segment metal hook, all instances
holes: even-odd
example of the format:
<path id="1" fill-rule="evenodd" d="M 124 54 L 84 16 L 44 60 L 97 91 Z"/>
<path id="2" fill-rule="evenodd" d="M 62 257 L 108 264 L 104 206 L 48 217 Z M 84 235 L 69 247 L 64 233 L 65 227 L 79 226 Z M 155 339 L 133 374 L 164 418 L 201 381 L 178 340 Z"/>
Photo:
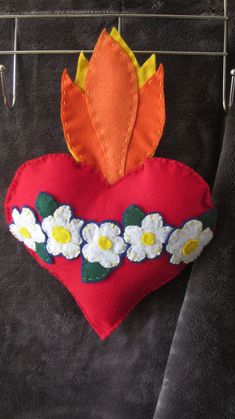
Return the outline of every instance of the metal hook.
<path id="1" fill-rule="evenodd" d="M 231 106 L 232 107 L 234 100 L 235 84 L 235 69 L 232 69 L 230 73 L 231 74 L 231 78 L 230 91 L 229 100 L 228 109 L 230 110 Z"/>
<path id="2" fill-rule="evenodd" d="M 16 100 L 16 80 L 17 60 L 17 54 L 13 54 L 13 67 L 12 92 L 12 99 L 11 104 L 6 91 L 6 86 L 5 71 L 6 69 L 4 65 L 0 65 L 0 76 L 4 105 L 5 105 L 7 109 L 11 110 L 14 108 Z M 17 51 L 17 40 L 18 24 L 18 20 L 16 17 L 15 19 L 14 41 L 14 52 Z"/>

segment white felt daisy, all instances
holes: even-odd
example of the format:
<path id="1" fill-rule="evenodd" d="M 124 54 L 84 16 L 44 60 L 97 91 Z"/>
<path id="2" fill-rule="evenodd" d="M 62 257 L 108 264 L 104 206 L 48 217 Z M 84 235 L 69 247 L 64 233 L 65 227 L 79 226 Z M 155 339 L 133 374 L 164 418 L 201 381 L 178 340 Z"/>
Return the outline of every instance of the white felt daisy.
<path id="1" fill-rule="evenodd" d="M 12 216 L 14 223 L 10 224 L 9 228 L 11 232 L 19 241 L 23 242 L 29 248 L 35 251 L 36 249 L 36 243 L 43 243 L 46 238 L 44 234 L 41 229 L 40 225 L 37 222 L 34 213 L 31 209 L 27 207 L 23 207 L 21 212 L 15 207 L 12 212 Z"/>
<path id="2" fill-rule="evenodd" d="M 92 263 L 99 262 L 103 267 L 108 268 L 112 268 L 116 266 L 120 263 L 120 255 L 126 251 L 126 245 L 122 237 L 120 237 L 121 231 L 119 227 L 115 224 L 111 222 L 104 222 L 99 225 L 93 222 L 89 222 L 82 230 L 82 235 L 84 239 L 87 243 L 83 246 L 82 251 L 84 257 L 87 261 Z"/>
<path id="3" fill-rule="evenodd" d="M 72 213 L 69 205 L 61 205 L 55 210 L 53 214 L 43 219 L 42 224 L 42 228 L 47 234 L 48 238 L 46 246 L 47 250 L 50 254 L 54 256 L 61 255 L 68 259 L 72 259 L 77 257 L 80 253 L 80 245 L 82 241 L 80 233 L 81 228 L 85 222 L 77 218 L 72 218 Z"/>
<path id="4" fill-rule="evenodd" d="M 201 253 L 204 247 L 210 242 L 213 237 L 213 234 L 210 228 L 203 229 L 203 225 L 201 221 L 197 220 L 191 220 L 186 222 L 182 228 L 174 230 L 169 239 L 166 249 L 168 252 L 172 254 L 170 261 L 173 264 L 178 264 L 182 262 L 187 264 L 195 260 Z"/>
<path id="5" fill-rule="evenodd" d="M 165 243 L 172 229 L 171 227 L 163 225 L 163 220 L 160 214 L 156 213 L 153 213 L 146 216 L 142 221 L 141 226 L 126 226 L 124 234 L 124 240 L 132 245 L 128 248 L 127 255 L 128 259 L 135 262 L 140 262 L 146 258 L 152 259 L 155 258 L 161 254 L 163 247 L 163 243 Z"/>

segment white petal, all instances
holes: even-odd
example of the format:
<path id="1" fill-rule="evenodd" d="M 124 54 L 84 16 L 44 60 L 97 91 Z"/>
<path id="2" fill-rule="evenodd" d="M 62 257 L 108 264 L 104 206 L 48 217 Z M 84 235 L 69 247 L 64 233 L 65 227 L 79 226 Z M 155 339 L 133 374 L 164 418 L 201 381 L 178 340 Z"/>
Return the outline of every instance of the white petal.
<path id="1" fill-rule="evenodd" d="M 213 237 L 213 233 L 211 229 L 209 227 L 207 228 L 201 232 L 199 236 L 199 240 L 202 242 L 203 246 L 205 246 L 211 241 Z"/>
<path id="2" fill-rule="evenodd" d="M 200 255 L 203 249 L 203 245 L 199 245 L 197 249 L 193 252 L 185 256 L 186 255 L 182 254 L 182 261 L 185 263 L 190 263 L 197 259 Z"/>
<path id="3" fill-rule="evenodd" d="M 26 207 L 24 207 L 22 208 L 21 217 L 22 221 L 28 225 L 32 225 L 35 224 L 36 220 L 35 216 L 33 212 L 30 208 Z"/>
<path id="4" fill-rule="evenodd" d="M 70 220 L 69 222 L 66 218 L 58 217 L 53 217 L 53 220 L 54 226 L 59 226 L 63 227 L 67 229 L 69 228 Z"/>
<path id="5" fill-rule="evenodd" d="M 61 251 L 62 255 L 68 259 L 73 259 L 77 257 L 80 253 L 80 246 L 71 242 L 69 244 L 63 245 Z"/>
<path id="6" fill-rule="evenodd" d="M 170 236 L 166 249 L 169 253 L 174 253 L 179 250 L 181 249 L 188 239 L 187 236 L 182 233 L 182 229 L 177 229 L 173 231 L 173 232 Z"/>
<path id="7" fill-rule="evenodd" d="M 14 235 L 15 238 L 22 242 L 24 242 L 24 238 L 19 232 L 19 228 L 18 226 L 14 224 L 10 224 L 9 227 L 10 232 Z"/>
<path id="8" fill-rule="evenodd" d="M 149 259 L 152 259 L 160 255 L 162 251 L 163 246 L 162 246 L 161 242 L 158 242 L 151 246 L 145 246 L 145 250 L 146 254 Z"/>
<path id="9" fill-rule="evenodd" d="M 179 251 L 175 253 L 171 256 L 170 262 L 173 264 L 178 264 L 182 262 L 183 260 L 183 253 L 182 255 L 181 251 Z"/>
<path id="10" fill-rule="evenodd" d="M 94 244 L 85 244 L 82 248 L 82 253 L 85 259 L 92 263 L 94 262 L 98 262 L 100 257 L 101 251 L 98 247 L 93 245 Z"/>
<path id="11" fill-rule="evenodd" d="M 105 222 L 100 225 L 100 235 L 105 236 L 112 238 L 116 237 L 116 236 L 120 235 L 121 231 L 119 227 L 115 224 L 110 222 Z"/>
<path id="12" fill-rule="evenodd" d="M 72 242 L 75 244 L 81 244 L 82 240 L 80 232 L 81 228 L 84 223 L 82 220 L 78 219 L 73 219 L 69 224 L 69 230 L 71 234 L 72 238 Z"/>
<path id="13" fill-rule="evenodd" d="M 186 237 L 187 235 L 187 240 L 193 238 L 195 238 L 201 233 L 202 229 L 203 226 L 201 221 L 197 220 L 191 220 L 187 222 L 186 222 L 183 227 L 182 230 L 182 235 L 183 233 Z"/>
<path id="14" fill-rule="evenodd" d="M 31 235 L 32 238 L 35 242 L 42 243 L 45 241 L 45 236 L 41 229 L 40 225 L 35 223 L 32 227 L 29 227 L 29 231 Z"/>
<path id="15" fill-rule="evenodd" d="M 157 239 L 162 243 L 165 243 L 169 235 L 173 230 L 173 228 L 168 226 L 164 226 L 166 227 L 163 227 L 156 232 Z"/>
<path id="16" fill-rule="evenodd" d="M 48 235 L 50 236 L 52 228 L 56 225 L 55 222 L 54 217 L 50 215 L 50 216 L 47 217 L 42 220 L 42 225 L 41 223 L 42 228 L 47 234 Z"/>
<path id="17" fill-rule="evenodd" d="M 25 238 L 24 243 L 26 246 L 34 251 L 36 250 L 36 246 L 34 240 L 32 239 L 26 239 Z"/>
<path id="18" fill-rule="evenodd" d="M 90 222 L 85 225 L 85 226 L 82 230 L 82 235 L 85 241 L 89 242 L 88 243 L 93 241 L 98 237 L 99 233 L 99 228 L 97 224 Z"/>
<path id="19" fill-rule="evenodd" d="M 110 268 L 114 267 L 118 265 L 120 261 L 120 258 L 118 254 L 114 253 L 111 251 L 102 251 L 100 255 L 99 262 L 102 266 L 106 268 Z"/>
<path id="20" fill-rule="evenodd" d="M 62 246 L 52 238 L 49 238 L 46 245 L 47 251 L 54 256 L 56 256 L 60 254 L 62 249 Z"/>
<path id="21" fill-rule="evenodd" d="M 127 246 L 123 239 L 121 237 L 117 237 L 113 239 L 113 247 L 112 249 L 114 253 L 119 253 L 117 254 L 123 253 L 126 249 Z"/>
<path id="22" fill-rule="evenodd" d="M 12 212 L 12 217 L 14 221 L 15 224 L 18 225 L 19 225 L 21 218 L 20 213 L 17 208 L 14 208 Z"/>
<path id="23" fill-rule="evenodd" d="M 163 226 L 163 220 L 161 215 L 157 213 L 152 213 L 154 214 L 149 214 L 143 219 L 142 224 L 142 228 L 146 231 L 155 232 L 160 228 Z"/>
<path id="24" fill-rule="evenodd" d="M 145 258 L 145 254 L 144 247 L 140 245 L 136 244 L 138 245 L 132 245 L 127 251 L 127 255 L 128 259 L 135 262 L 139 262 L 141 261 Z"/>
<path id="25" fill-rule="evenodd" d="M 53 215 L 54 218 L 57 218 L 62 219 L 68 222 L 70 221 L 72 214 L 70 206 L 66 205 L 60 205 L 55 211 Z"/>
<path id="26" fill-rule="evenodd" d="M 134 244 L 139 243 L 140 241 L 141 235 L 142 237 L 143 232 L 142 228 L 138 226 L 128 226 L 125 228 L 124 235 L 124 239 L 127 243 Z"/>

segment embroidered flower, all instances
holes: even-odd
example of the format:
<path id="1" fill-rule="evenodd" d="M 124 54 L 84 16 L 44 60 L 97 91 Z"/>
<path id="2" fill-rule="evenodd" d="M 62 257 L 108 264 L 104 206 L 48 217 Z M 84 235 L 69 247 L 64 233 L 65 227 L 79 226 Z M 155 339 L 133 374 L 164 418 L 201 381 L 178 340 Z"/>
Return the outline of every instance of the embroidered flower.
<path id="1" fill-rule="evenodd" d="M 163 243 L 165 243 L 169 234 L 172 230 L 172 228 L 168 226 L 163 226 L 163 220 L 160 214 L 156 213 L 153 213 L 146 216 L 142 221 L 141 226 L 126 226 L 124 234 L 124 239 L 126 242 L 131 244 L 127 252 L 127 256 L 129 260 L 136 262 L 140 262 L 146 258 L 152 259 L 155 258 L 161 254 L 163 247 Z"/>
<path id="2" fill-rule="evenodd" d="M 47 234 L 48 238 L 46 246 L 48 252 L 52 255 L 56 256 L 62 254 L 65 258 L 70 259 L 76 258 L 80 253 L 80 245 L 82 241 L 80 233 L 80 230 L 84 223 L 83 221 L 77 218 L 72 218 L 72 214 L 70 206 L 66 205 L 61 205 L 55 210 L 53 214 L 43 219 L 42 224 L 42 228 Z"/>
<path id="3" fill-rule="evenodd" d="M 36 249 L 36 243 L 43 243 L 46 237 L 42 231 L 40 225 L 37 223 L 36 218 L 34 213 L 31 209 L 27 207 L 23 207 L 21 212 L 15 207 L 12 212 L 12 216 L 14 223 L 10 224 L 9 228 L 11 232 L 19 241 L 23 242 L 29 248 L 35 251 Z"/>
<path id="4" fill-rule="evenodd" d="M 104 222 L 99 225 L 93 222 L 89 222 L 82 230 L 82 235 L 87 244 L 83 245 L 82 252 L 85 259 L 92 263 L 97 262 L 101 265 L 106 268 L 112 268 L 116 266 L 120 263 L 120 255 L 126 251 L 126 245 L 124 241 L 120 236 L 121 232 L 120 228 L 115 224 L 111 222 Z"/>
<path id="5" fill-rule="evenodd" d="M 178 264 L 181 262 L 185 263 L 189 263 L 195 260 L 201 253 L 204 247 L 210 242 L 213 237 L 213 233 L 209 227 L 203 230 L 203 225 L 201 221 L 197 220 L 191 220 L 186 222 L 182 228 L 174 230 L 169 239 L 166 249 L 168 252 L 172 254 L 170 261 L 173 264 Z"/>

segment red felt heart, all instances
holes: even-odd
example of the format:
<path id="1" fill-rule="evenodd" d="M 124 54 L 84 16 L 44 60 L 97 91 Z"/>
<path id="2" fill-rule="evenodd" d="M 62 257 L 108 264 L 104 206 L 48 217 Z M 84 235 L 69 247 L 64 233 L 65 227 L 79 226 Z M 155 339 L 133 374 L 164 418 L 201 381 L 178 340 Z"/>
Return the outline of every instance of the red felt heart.
<path id="1" fill-rule="evenodd" d="M 51 195 L 61 204 L 68 204 L 73 208 L 75 216 L 85 220 L 94 220 L 98 222 L 110 219 L 120 223 L 125 209 L 133 204 L 137 205 L 146 213 L 157 212 L 163 215 L 166 224 L 178 227 L 189 219 L 198 217 L 206 211 L 214 207 L 208 186 L 202 178 L 190 168 L 179 162 L 162 158 L 155 158 L 146 162 L 142 167 L 126 176 L 113 185 L 109 185 L 92 167 L 77 165 L 70 156 L 63 154 L 52 154 L 28 161 L 19 168 L 8 191 L 5 203 L 6 218 L 8 223 L 12 222 L 12 208 L 26 206 L 35 209 L 35 202 L 40 192 L 46 192 Z M 181 263 L 177 265 L 169 263 L 169 254 L 164 252 L 156 259 L 148 259 L 140 263 L 133 263 L 124 256 L 121 266 L 111 272 L 109 276 L 103 281 L 94 283 L 84 283 L 81 279 L 81 267 L 82 261 L 80 256 L 73 260 L 68 260 L 61 256 L 55 257 L 53 264 L 48 264 L 42 261 L 34 251 L 28 249 L 35 259 L 46 269 L 62 282 L 78 303 L 88 321 L 92 327 L 102 339 L 106 338 L 122 321 L 134 306 L 145 296 L 158 288 L 178 275 L 185 265 Z"/>

